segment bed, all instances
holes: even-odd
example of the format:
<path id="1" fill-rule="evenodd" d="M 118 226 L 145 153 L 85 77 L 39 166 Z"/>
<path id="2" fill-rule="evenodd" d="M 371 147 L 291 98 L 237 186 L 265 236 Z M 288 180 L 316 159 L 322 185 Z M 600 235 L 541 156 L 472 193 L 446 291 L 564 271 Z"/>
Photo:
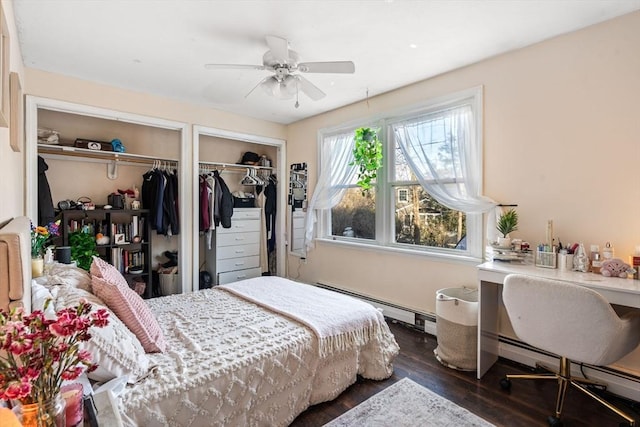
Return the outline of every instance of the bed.
<path id="1" fill-rule="evenodd" d="M 398 346 L 381 313 L 369 304 L 335 292 L 273 276 L 260 277 L 196 292 L 138 301 L 125 290 L 116 286 L 118 279 L 108 266 L 95 259 L 90 275 L 76 268 L 58 264 L 45 276 L 32 281 L 28 293 L 33 292 L 33 309 L 40 309 L 44 298 L 53 297 L 56 309 L 75 304 L 83 297 L 98 307 L 107 306 L 113 313 L 108 331 L 96 330 L 87 346 L 101 367 L 92 375 L 92 380 L 102 383 L 125 378 L 128 383 L 118 396 L 117 404 L 125 425 L 158 426 L 286 426 L 311 405 L 334 399 L 360 376 L 377 380 L 388 378 L 393 372 L 392 363 L 398 352 Z M 138 324 L 129 325 L 131 315 L 146 324 L 141 332 Z M 118 295 L 114 302 L 113 288 Z M 18 224 L 13 223 L 12 234 Z"/>

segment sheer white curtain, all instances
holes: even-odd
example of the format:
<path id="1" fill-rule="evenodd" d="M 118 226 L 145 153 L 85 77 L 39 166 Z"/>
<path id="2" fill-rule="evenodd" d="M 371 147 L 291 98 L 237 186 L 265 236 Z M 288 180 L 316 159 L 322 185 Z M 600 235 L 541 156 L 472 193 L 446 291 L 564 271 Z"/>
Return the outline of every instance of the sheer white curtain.
<path id="1" fill-rule="evenodd" d="M 340 202 L 349 184 L 354 183 L 358 167 L 349 165 L 353 160 L 354 135 L 352 131 L 347 133 L 326 137 L 321 145 L 321 158 L 322 164 L 321 173 L 308 206 L 305 222 L 305 246 L 309 251 L 313 246 L 314 231 L 320 211 L 331 208 Z"/>
<path id="2" fill-rule="evenodd" d="M 448 208 L 472 214 L 489 213 L 487 235 L 491 242 L 495 221 L 496 202 L 481 195 L 482 153 L 476 139 L 473 109 L 467 104 L 395 123 L 392 128 L 401 150 L 423 188 L 440 203 Z"/>

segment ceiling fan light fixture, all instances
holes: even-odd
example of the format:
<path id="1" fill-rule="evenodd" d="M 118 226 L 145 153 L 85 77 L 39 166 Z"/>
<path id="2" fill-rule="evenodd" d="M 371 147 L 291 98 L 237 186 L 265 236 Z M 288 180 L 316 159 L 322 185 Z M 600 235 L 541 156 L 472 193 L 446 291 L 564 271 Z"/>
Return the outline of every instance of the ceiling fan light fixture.
<path id="1" fill-rule="evenodd" d="M 295 91 L 292 93 L 288 91 L 284 82 L 279 80 L 274 76 L 273 76 L 265 80 L 261 85 L 262 89 L 269 95 L 283 100 L 290 99 L 295 95 Z"/>
<path id="2" fill-rule="evenodd" d="M 292 97 L 297 94 L 298 90 L 298 78 L 294 75 L 289 75 L 282 81 L 281 85 L 283 91 L 288 94 Z"/>

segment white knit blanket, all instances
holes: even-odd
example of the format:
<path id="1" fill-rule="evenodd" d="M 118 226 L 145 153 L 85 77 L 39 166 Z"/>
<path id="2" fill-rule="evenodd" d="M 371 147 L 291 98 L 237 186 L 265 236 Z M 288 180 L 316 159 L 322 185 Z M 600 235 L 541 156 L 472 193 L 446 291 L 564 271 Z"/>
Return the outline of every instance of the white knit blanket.
<path id="1" fill-rule="evenodd" d="M 275 276 L 263 276 L 216 287 L 237 295 L 266 308 L 289 317 L 302 323 L 311 329 L 318 336 L 320 353 L 323 356 L 332 352 L 345 350 L 368 342 L 384 333 L 386 324 L 381 313 L 370 304 L 342 294 Z"/>

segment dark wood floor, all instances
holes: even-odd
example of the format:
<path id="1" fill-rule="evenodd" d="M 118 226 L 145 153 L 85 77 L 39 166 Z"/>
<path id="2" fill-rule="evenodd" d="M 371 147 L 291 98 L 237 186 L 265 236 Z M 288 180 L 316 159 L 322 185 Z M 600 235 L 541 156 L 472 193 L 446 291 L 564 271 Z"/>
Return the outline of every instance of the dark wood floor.
<path id="1" fill-rule="evenodd" d="M 551 381 L 536 381 L 514 380 L 510 392 L 500 389 L 499 380 L 507 373 L 522 373 L 529 372 L 526 367 L 501 358 L 480 381 L 475 378 L 475 372 L 462 372 L 447 368 L 438 362 L 433 353 L 437 343 L 436 338 L 399 323 L 389 323 L 401 350 L 394 363 L 394 373 L 389 379 L 382 381 L 360 379 L 333 401 L 313 406 L 296 418 L 291 425 L 298 427 L 321 426 L 402 378 L 407 377 L 498 426 L 548 426 L 546 418 L 555 411 L 556 382 Z M 588 426 L 593 427 L 619 426 L 624 420 L 574 389 L 568 392 L 563 413 L 564 427 Z M 621 409 L 640 421 L 640 408 L 637 402 L 630 402 L 620 399 L 608 399 Z"/>

